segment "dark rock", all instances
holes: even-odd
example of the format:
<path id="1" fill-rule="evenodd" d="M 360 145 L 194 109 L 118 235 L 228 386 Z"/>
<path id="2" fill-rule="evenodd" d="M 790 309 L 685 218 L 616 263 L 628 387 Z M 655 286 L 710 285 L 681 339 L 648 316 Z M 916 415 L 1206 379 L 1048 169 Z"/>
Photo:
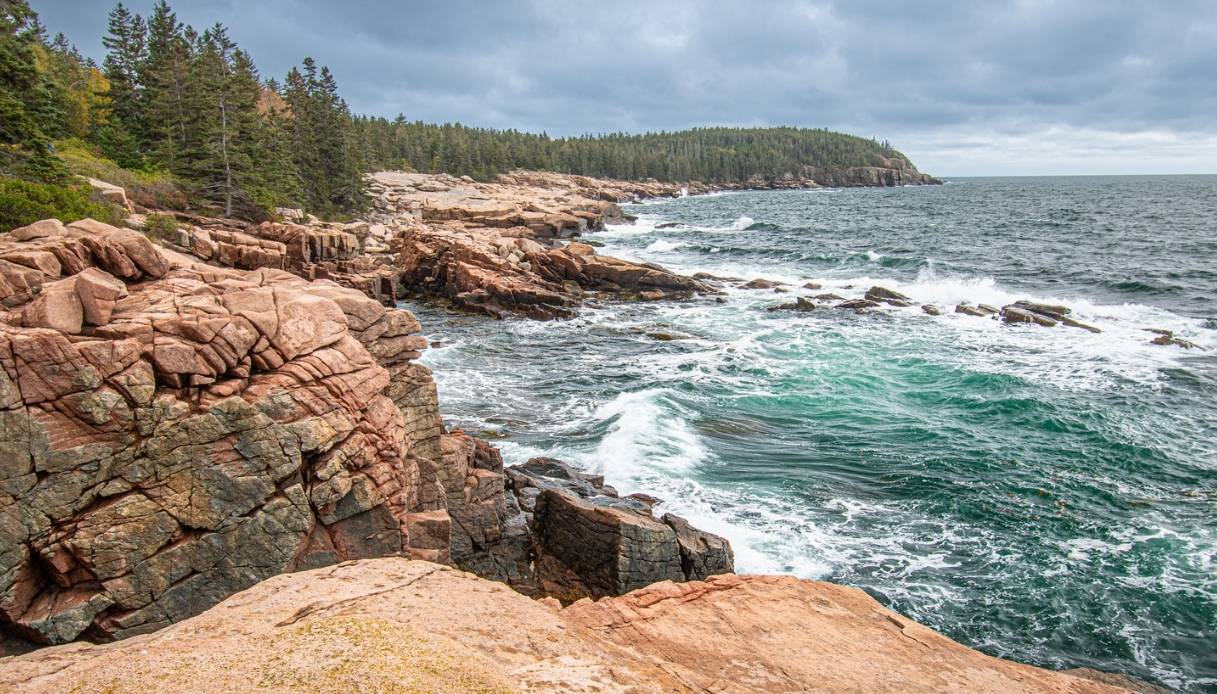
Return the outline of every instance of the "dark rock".
<path id="1" fill-rule="evenodd" d="M 920 307 L 924 313 L 933 316 L 941 316 L 941 311 L 937 306 L 930 304 L 925 304 Z"/>
<path id="2" fill-rule="evenodd" d="M 835 301 L 843 301 L 844 297 L 841 296 L 834 293 L 824 293 L 813 296 L 816 300 L 828 302 Z"/>
<path id="3" fill-rule="evenodd" d="M 787 310 L 802 311 L 811 311 L 816 309 L 816 304 L 812 301 L 804 297 L 798 297 L 794 302 L 790 302 L 768 308 L 769 311 Z"/>
<path id="4" fill-rule="evenodd" d="M 867 310 L 879 306 L 877 302 L 864 298 L 862 299 L 855 299 L 844 301 L 836 305 L 835 308 L 844 309 L 851 309 L 857 311 Z"/>
<path id="5" fill-rule="evenodd" d="M 587 500 L 552 489 L 545 489 L 536 500 L 533 527 L 537 559 L 535 563 L 538 580 L 545 593 L 567 603 L 586 597 L 596 598 L 620 595 L 662 580 L 685 581 L 680 544 L 672 527 L 634 512 L 596 505 Z"/>
<path id="6" fill-rule="evenodd" d="M 808 282 L 801 286 L 805 289 L 814 290 L 822 289 L 822 285 L 818 283 L 812 282 Z"/>
<path id="7" fill-rule="evenodd" d="M 684 518 L 671 514 L 665 514 L 662 518 L 663 522 L 674 530 L 680 547 L 682 570 L 687 580 L 703 580 L 711 576 L 734 572 L 733 553 L 729 543 L 725 539 L 698 529 L 690 525 Z"/>
<path id="8" fill-rule="evenodd" d="M 651 510 L 660 500 L 642 493 L 622 497 L 599 476 L 582 473 L 566 463 L 552 458 L 535 458 L 524 464 L 506 468 L 510 489 L 528 520 L 532 538 L 533 568 L 539 592 L 570 602 L 585 597 L 616 595 L 661 580 L 694 580 L 733 570 L 733 556 L 727 540 L 692 527 L 673 515 L 656 521 Z"/>
<path id="9" fill-rule="evenodd" d="M 685 226 L 683 223 L 677 222 L 665 222 L 657 224 L 654 228 L 657 229 L 666 229 L 679 228 Z"/>

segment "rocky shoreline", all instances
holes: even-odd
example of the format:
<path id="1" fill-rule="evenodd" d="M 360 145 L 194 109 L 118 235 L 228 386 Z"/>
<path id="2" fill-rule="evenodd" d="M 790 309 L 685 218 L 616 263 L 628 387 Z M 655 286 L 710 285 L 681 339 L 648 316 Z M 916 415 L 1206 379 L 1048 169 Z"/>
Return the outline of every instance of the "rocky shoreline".
<path id="1" fill-rule="evenodd" d="M 733 552 L 726 540 L 655 509 L 660 500 L 643 495 L 621 496 L 601 479 L 546 458 L 507 468 L 494 446 L 442 424 L 433 377 L 417 360 L 427 345 L 415 316 L 393 306 L 401 296 L 419 296 L 488 315 L 562 319 L 586 302 L 604 299 L 658 300 L 716 293 L 717 278 L 684 277 L 655 266 L 606 257 L 572 237 L 625 218 L 618 201 L 686 192 L 665 183 L 606 181 L 554 174 L 515 173 L 489 185 L 446 176 L 386 173 L 373 176 L 374 211 L 366 221 L 330 225 L 284 210 L 290 221 L 252 224 L 167 211 L 134 210 L 124 229 L 86 219 L 66 225 L 51 219 L 0 234 L 0 622 L 4 654 L 80 640 L 119 643 L 46 648 L 7 661 L 0 681 L 21 690 L 103 686 L 104 654 L 144 648 L 172 664 L 175 638 L 197 638 L 206 623 L 214 639 L 233 638 L 232 609 L 293 604 L 293 620 L 249 623 L 253 632 L 272 636 L 322 610 L 308 593 L 333 575 L 374 587 L 411 575 L 456 583 L 455 606 L 489 594 L 495 603 L 430 637 L 466 645 L 454 652 L 510 670 L 514 688 L 565 688 L 571 679 L 531 679 L 520 669 L 550 673 L 562 649 L 541 663 L 506 659 L 495 648 L 467 654 L 470 636 L 485 619 L 539 620 L 581 635 L 568 646 L 597 662 L 621 662 L 621 648 L 641 648 L 640 663 L 596 673 L 597 689 L 702 690 L 717 681 L 739 681 L 742 692 L 805 686 L 826 671 L 791 665 L 810 650 L 837 665 L 841 680 L 928 689 L 1018 681 L 1022 691 L 1113 691 L 1096 683 L 982 656 L 881 608 L 857 591 L 781 577 L 733 578 Z M 814 618 L 843 636 L 809 641 L 783 655 L 753 651 L 743 666 L 721 657 L 759 632 L 797 641 Z M 377 617 L 380 603 L 356 596 L 338 602 L 358 621 Z M 865 662 L 870 648 L 908 641 L 881 672 Z M 672 642 L 658 646 L 642 623 L 652 618 L 674 620 Z M 147 671 L 116 673 L 118 688 L 135 687 Z M 959 667 L 920 651 L 923 647 L 953 654 Z M 865 301 L 907 300 L 888 289 Z"/>

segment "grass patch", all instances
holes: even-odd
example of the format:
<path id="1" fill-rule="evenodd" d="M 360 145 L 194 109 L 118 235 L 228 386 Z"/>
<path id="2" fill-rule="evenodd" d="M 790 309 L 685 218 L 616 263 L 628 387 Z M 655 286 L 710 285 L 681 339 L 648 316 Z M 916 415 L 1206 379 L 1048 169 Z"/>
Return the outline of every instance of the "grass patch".
<path id="1" fill-rule="evenodd" d="M 79 140 L 72 139 L 56 142 L 56 151 L 68 170 L 77 175 L 98 179 L 124 188 L 128 199 L 135 204 L 146 208 L 183 210 L 187 208 L 188 197 L 181 183 L 169 173 L 158 171 L 145 171 L 126 169 L 101 155 L 100 151 L 94 146 Z"/>

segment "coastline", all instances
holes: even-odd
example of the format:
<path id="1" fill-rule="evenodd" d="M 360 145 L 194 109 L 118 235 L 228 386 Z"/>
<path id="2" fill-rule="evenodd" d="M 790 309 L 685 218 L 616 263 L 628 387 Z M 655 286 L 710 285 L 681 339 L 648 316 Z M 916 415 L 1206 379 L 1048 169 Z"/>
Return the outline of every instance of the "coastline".
<path id="1" fill-rule="evenodd" d="M 305 448 L 364 461 L 318 474 L 341 459 L 330 454 L 269 464 L 268 470 L 296 466 L 326 485 L 298 485 L 315 514 L 291 546 L 260 545 L 287 563 L 264 566 L 261 577 L 395 552 L 381 543 L 385 528 L 401 534 L 406 556 L 463 566 L 536 594 L 563 595 L 565 603 L 614 596 L 675 575 L 668 569 L 625 570 L 632 579 L 589 590 L 591 574 L 563 555 L 565 539 L 555 536 L 546 550 L 558 565 L 530 589 L 539 530 L 527 516 L 526 490 L 534 488 L 532 514 L 569 498 L 550 490 L 592 487 L 582 499 L 617 499 L 617 495 L 572 471 L 554 478 L 521 480 L 486 443 L 442 427 L 432 376 L 415 361 L 426 346 L 413 315 L 375 305 L 409 291 L 494 315 L 507 311 L 542 318 L 560 317 L 594 295 L 654 301 L 716 292 L 712 285 L 653 266 L 598 256 L 590 245 L 562 240 L 623 216 L 603 189 L 586 196 L 588 178 L 571 177 L 566 187 L 542 194 L 509 192 L 510 209 L 463 193 L 453 205 L 435 201 L 455 188 L 487 192 L 473 182 L 439 176 L 418 178 L 383 195 L 401 217 L 342 225 L 245 224 L 180 215 L 182 226 L 158 248 L 136 233 L 100 225 L 40 226 L 12 234 L 0 257 L 43 274 L 12 273 L 39 291 L 10 295 L 4 339 L 60 355 L 77 343 L 77 370 L 105 373 L 95 391 L 119 389 L 133 412 L 93 424 L 108 427 L 107 438 L 84 442 L 130 448 L 122 439 L 154 401 L 162 410 L 154 430 L 182 440 L 205 457 L 243 431 L 240 421 L 254 416 L 287 425 L 295 440 L 319 439 Z M 226 579 L 216 566 L 186 577 L 211 576 L 188 591 L 214 591 L 156 622 L 167 603 L 154 599 L 155 610 L 111 609 L 134 599 L 77 577 L 101 575 L 84 548 L 95 538 L 72 537 L 50 565 L 74 593 L 48 588 L 18 619 L 43 638 L 70 639 L 92 629 L 115 636 L 134 635 L 178 621 L 209 607 L 216 590 L 232 592 L 248 585 L 249 575 Z M 274 471 L 272 489 L 259 491 L 252 508 L 230 509 L 212 501 L 198 511 L 142 487 L 138 495 L 100 478 L 87 498 L 62 503 L 49 514 L 105 529 L 110 513 L 162 523 L 160 511 L 142 506 L 144 495 L 172 517 L 215 530 L 198 537 L 170 529 L 130 538 L 143 563 L 168 560 L 166 547 L 202 561 L 202 544 L 232 513 L 292 525 L 281 504 L 301 508 L 290 477 Z M 611 516 L 613 531 L 627 538 L 635 526 L 675 538 L 667 562 L 685 566 L 703 564 L 715 537 L 665 521 L 653 528 L 647 499 L 570 505 L 575 515 L 552 526 L 559 536 L 583 518 Z M 247 320 L 260 336 L 247 346 L 250 358 L 228 353 L 237 338 L 210 324 L 205 329 L 180 300 L 210 292 L 232 317 L 231 326 Z M 358 394 L 362 411 L 340 400 L 333 403 L 348 421 L 328 432 L 300 406 L 321 394 L 308 383 Z M 48 369 L 43 392 L 21 391 L 17 407 L 72 399 L 71 384 L 59 384 Z M 296 400 L 295 411 L 228 411 L 236 400 L 259 409 L 263 395 L 279 391 Z M 182 459 L 175 464 L 193 487 L 214 495 L 223 488 L 203 470 Z M 127 341 L 116 373 L 88 352 L 107 340 Z M 72 422 L 35 419 L 34 428 L 56 442 Z M 83 273 L 98 269 L 107 291 L 84 290 Z M 49 452 L 88 461 L 78 446 L 49 443 Z M 370 427 L 387 433 L 390 444 L 351 436 Z M 681 581 L 721 573 L 722 559 L 700 574 L 684 569 Z M 333 349 L 358 368 L 342 372 L 333 368 Z M 222 419 L 216 431 L 198 430 L 197 416 Z M 165 310 L 167 301 L 178 308 L 171 324 L 150 317 Z M 607 556 L 632 556 L 625 541 L 606 550 Z M 76 258 L 85 267 L 69 275 L 62 259 Z M 260 315 L 269 310 L 279 327 L 266 328 Z M 394 438 L 406 446 L 396 459 L 391 453 Z M 161 568 L 137 579 L 149 586 Z M 363 528 L 380 528 L 381 537 L 373 540 Z M 224 541 L 262 541 L 256 534 Z M 334 286 L 329 278 L 371 297 Z M 101 418 L 87 410 L 69 416 Z M 52 357 L 46 369 L 63 368 Z"/>

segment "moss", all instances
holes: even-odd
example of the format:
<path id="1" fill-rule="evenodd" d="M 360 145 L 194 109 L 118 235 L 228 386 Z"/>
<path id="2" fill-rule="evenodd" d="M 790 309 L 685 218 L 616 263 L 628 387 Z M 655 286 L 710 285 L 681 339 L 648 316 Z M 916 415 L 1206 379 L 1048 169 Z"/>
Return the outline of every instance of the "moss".
<path id="1" fill-rule="evenodd" d="M 67 223 L 88 217 L 112 224 L 121 222 L 122 212 L 117 206 L 92 200 L 90 187 L 82 184 L 63 184 L 43 183 L 0 177 L 0 230 L 7 231 L 42 219 L 55 218 Z"/>

